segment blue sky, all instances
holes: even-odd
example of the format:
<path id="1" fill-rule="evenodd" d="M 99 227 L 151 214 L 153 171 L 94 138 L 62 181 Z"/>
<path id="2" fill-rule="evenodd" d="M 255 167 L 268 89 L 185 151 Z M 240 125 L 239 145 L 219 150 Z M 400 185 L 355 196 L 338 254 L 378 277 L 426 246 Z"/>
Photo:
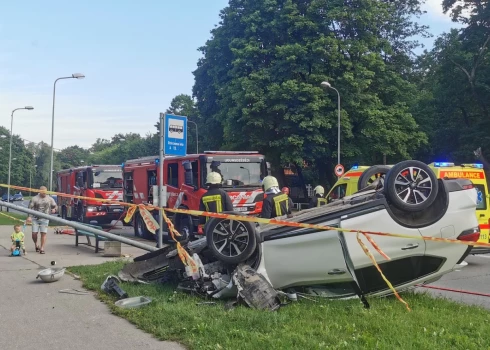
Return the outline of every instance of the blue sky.
<path id="1" fill-rule="evenodd" d="M 52 96 L 53 83 L 56 78 L 77 73 L 86 74 L 84 80 L 68 79 L 57 82 L 55 120 L 55 149 L 77 144 L 87 148 L 98 138 L 109 138 L 117 133 L 137 132 L 143 135 L 153 130 L 160 111 L 164 112 L 173 97 L 181 93 L 191 94 L 193 82 L 192 72 L 200 55 L 197 50 L 210 36 L 210 31 L 219 21 L 219 11 L 227 5 L 228 0 L 149 0 L 63 1 L 16 0 L 0 2 L 0 119 L 3 126 L 9 128 L 11 110 L 32 104 L 34 111 L 16 111 L 14 118 L 14 133 L 27 140 L 50 143 Z M 428 12 L 422 19 L 422 23 L 430 25 L 432 34 L 438 35 L 455 25 L 442 12 L 440 4 L 443 0 L 429 0 L 425 7 Z M 422 41 L 430 48 L 433 39 Z"/>

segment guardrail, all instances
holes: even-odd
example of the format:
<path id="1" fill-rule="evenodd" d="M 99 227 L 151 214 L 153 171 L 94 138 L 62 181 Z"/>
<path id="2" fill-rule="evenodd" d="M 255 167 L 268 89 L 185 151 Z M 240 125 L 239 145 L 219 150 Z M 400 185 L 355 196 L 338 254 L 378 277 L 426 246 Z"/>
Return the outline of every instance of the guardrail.
<path id="1" fill-rule="evenodd" d="M 42 213 L 20 206 L 15 205 L 4 201 L 1 205 L 14 210 L 22 212 L 42 218 L 50 220 L 61 224 L 69 226 L 108 238 L 114 241 L 118 241 L 122 243 L 126 244 L 148 251 L 154 251 L 158 250 L 158 248 L 136 241 L 123 237 L 104 231 L 93 228 L 89 226 L 84 225 L 77 222 L 70 221 L 54 216 L 47 214 Z"/>

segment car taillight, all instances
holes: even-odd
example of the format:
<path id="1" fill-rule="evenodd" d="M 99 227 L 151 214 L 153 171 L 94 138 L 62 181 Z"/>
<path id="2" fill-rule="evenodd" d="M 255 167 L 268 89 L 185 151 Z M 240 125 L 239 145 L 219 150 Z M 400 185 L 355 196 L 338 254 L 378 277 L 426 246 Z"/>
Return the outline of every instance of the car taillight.
<path id="1" fill-rule="evenodd" d="M 480 234 L 480 228 L 478 227 L 472 229 L 463 231 L 457 238 L 458 240 L 467 241 L 476 242 L 479 240 Z"/>

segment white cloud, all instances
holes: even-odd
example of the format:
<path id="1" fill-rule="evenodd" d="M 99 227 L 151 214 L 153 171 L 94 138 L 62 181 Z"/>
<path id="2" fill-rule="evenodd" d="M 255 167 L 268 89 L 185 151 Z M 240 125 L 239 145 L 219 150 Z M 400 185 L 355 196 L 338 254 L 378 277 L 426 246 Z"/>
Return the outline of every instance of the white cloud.
<path id="1" fill-rule="evenodd" d="M 427 14 L 432 18 L 433 18 L 437 20 L 442 20 L 451 21 L 451 20 L 448 14 L 444 14 L 443 12 L 442 5 L 442 0 L 426 0 L 426 2 L 422 7 L 423 10 L 427 11 Z"/>

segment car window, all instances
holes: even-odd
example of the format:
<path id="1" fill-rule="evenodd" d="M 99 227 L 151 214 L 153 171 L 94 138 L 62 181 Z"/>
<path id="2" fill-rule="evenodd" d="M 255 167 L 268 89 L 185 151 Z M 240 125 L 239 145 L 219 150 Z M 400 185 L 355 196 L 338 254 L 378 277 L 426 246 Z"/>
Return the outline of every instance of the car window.
<path id="1" fill-rule="evenodd" d="M 474 184 L 475 187 L 477 191 L 478 197 L 477 210 L 486 210 L 487 208 L 486 198 L 487 194 L 485 188 L 485 186 L 481 184 Z"/>
<path id="2" fill-rule="evenodd" d="M 333 200 L 337 200 L 342 198 L 345 197 L 346 194 L 347 184 L 341 184 L 336 186 L 335 186 L 329 194 L 327 198 L 327 202 L 329 203 L 333 201 Z"/>

